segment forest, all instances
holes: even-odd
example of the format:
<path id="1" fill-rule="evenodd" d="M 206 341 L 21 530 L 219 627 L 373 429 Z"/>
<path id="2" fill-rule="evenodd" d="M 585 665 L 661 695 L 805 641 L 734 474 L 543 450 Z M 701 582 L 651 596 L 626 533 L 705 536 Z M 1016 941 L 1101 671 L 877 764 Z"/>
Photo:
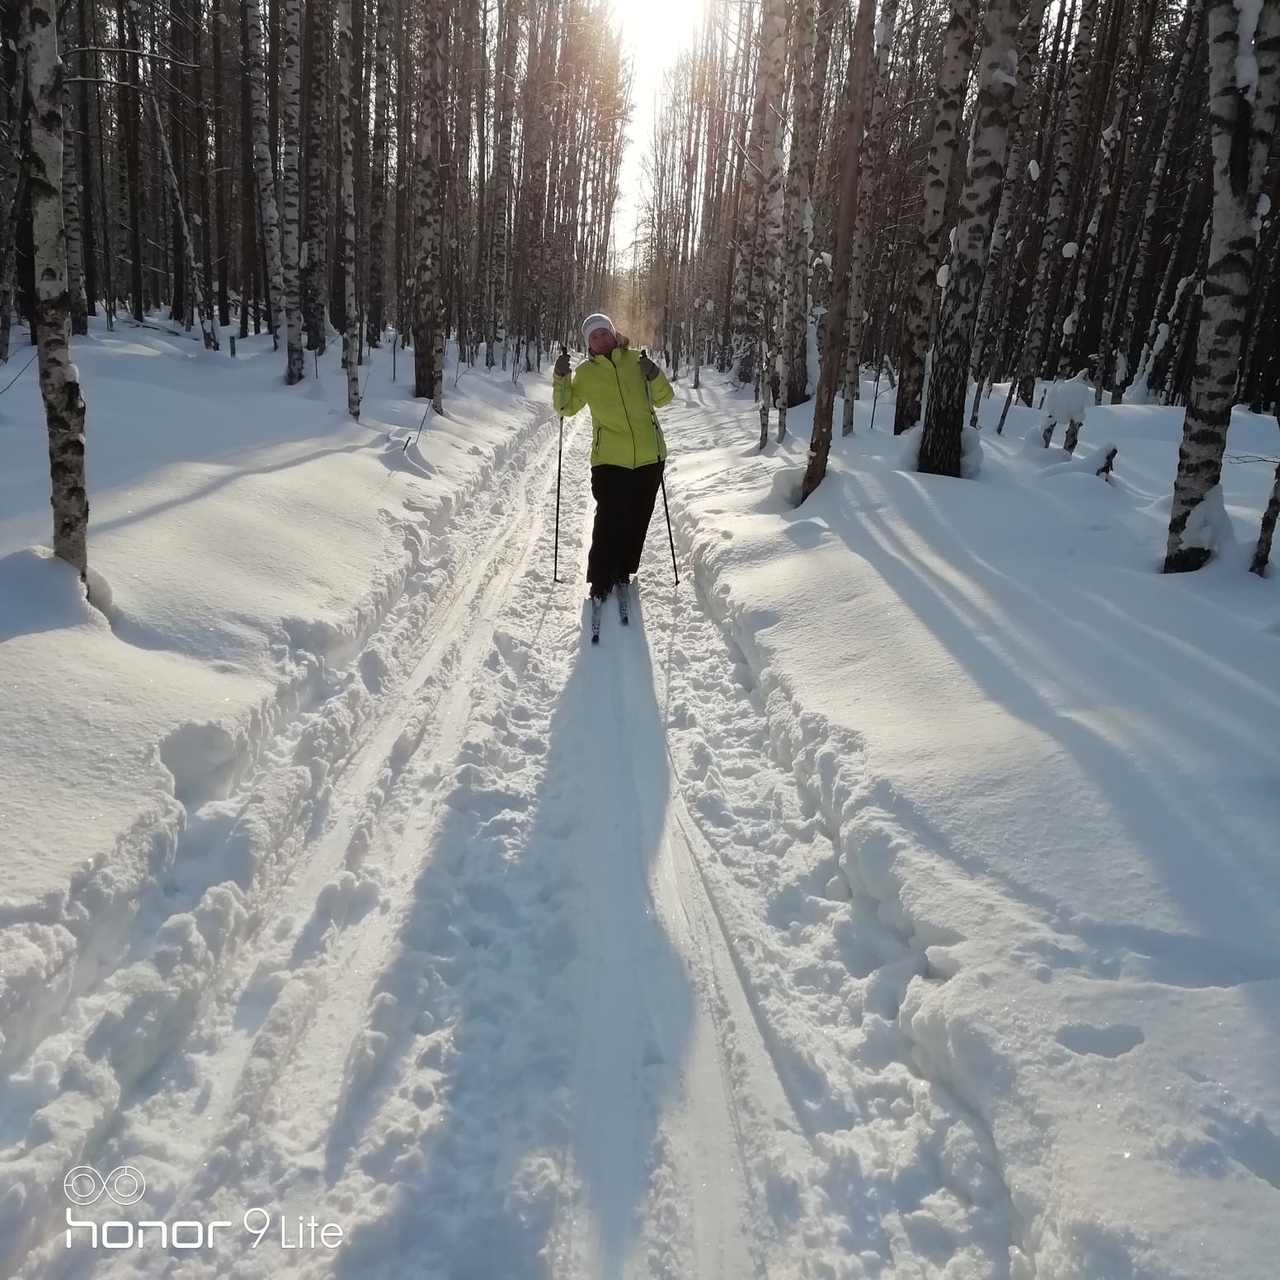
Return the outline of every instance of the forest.
<path id="1" fill-rule="evenodd" d="M 1187 406 L 1164 568 L 1198 569 L 1210 556 L 1193 515 L 1219 483 L 1232 404 L 1274 413 L 1280 393 L 1280 169 L 1272 148 L 1280 86 L 1280 4 L 1275 0 L 861 0 L 856 5 L 764 0 L 706 0 L 695 38 L 667 75 L 652 137 L 630 137 L 634 77 L 603 0 L 168 0 L 27 0 L 4 7 L 0 110 L 0 358 L 10 358 L 13 322 L 26 320 L 39 349 L 61 530 L 81 529 L 83 400 L 65 342 L 95 314 L 140 325 L 159 310 L 218 347 L 229 327 L 276 337 L 285 383 L 306 377 L 307 354 L 342 339 L 350 414 L 359 416 L 361 353 L 392 342 L 412 352 L 415 394 L 442 404 L 445 342 L 466 362 L 528 372 L 575 338 L 578 318 L 603 304 L 663 353 L 671 374 L 695 383 L 711 368 L 755 389 L 763 441 L 785 435 L 788 408 L 815 399 L 805 497 L 823 478 L 837 400 L 848 433 L 862 369 L 894 385 L 893 431 L 921 426 L 920 470 L 960 476 L 963 439 L 986 395 L 1038 405 L 1054 382 L 1081 388 L 1063 404 L 1145 402 Z M 640 147 L 647 177 L 637 239 L 627 244 L 612 220 L 626 146 Z M 1255 558 L 1261 573 L 1280 495 L 1278 486 Z M 1062 424 L 1074 449 L 1081 410 L 1068 407 Z"/>

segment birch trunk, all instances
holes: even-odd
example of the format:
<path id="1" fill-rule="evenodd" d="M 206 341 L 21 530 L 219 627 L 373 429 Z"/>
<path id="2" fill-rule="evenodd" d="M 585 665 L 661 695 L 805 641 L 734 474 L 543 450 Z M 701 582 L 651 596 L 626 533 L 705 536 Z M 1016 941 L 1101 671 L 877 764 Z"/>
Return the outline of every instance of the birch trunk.
<path id="1" fill-rule="evenodd" d="M 79 335 L 87 334 L 87 306 L 84 276 L 84 252 L 81 234 L 81 205 L 75 149 L 75 135 L 67 123 L 73 118 L 71 87 L 65 86 L 63 101 L 63 177 L 62 188 L 67 254 L 67 272 L 71 333 Z"/>
<path id="2" fill-rule="evenodd" d="M 1044 4 L 1033 4 L 1026 18 L 1019 44 L 1018 82 L 1014 91 L 1013 112 L 1018 124 L 1006 167 L 999 208 L 995 219 L 977 310 L 973 348 L 973 372 L 980 389 L 988 363 L 987 350 L 993 307 L 1012 218 L 1028 176 L 1029 146 L 1033 138 L 1040 103 L 1031 91 L 1039 52 Z M 975 397 L 975 415 L 979 400 Z"/>
<path id="3" fill-rule="evenodd" d="M 440 412 L 442 392 L 442 371 L 438 363 L 437 341 L 442 337 L 441 220 L 441 191 L 439 161 L 442 124 L 440 82 L 442 27 L 439 0 L 427 0 L 425 12 L 425 83 L 420 98 L 422 106 L 418 137 L 415 227 L 418 236 L 414 325 L 414 395 L 431 398 Z"/>
<path id="4" fill-rule="evenodd" d="M 370 197 L 370 254 L 369 277 L 369 345 L 378 346 L 384 324 L 385 240 L 385 218 L 388 153 L 387 115 L 388 111 L 389 57 L 391 34 L 391 0 L 377 0 L 377 19 L 374 62 L 374 116 L 372 146 L 372 175 Z"/>
<path id="5" fill-rule="evenodd" d="M 1098 181 L 1091 213 L 1076 259 L 1076 282 L 1071 310 L 1062 322 L 1062 342 L 1059 355 L 1058 376 L 1065 379 L 1081 371 L 1074 366 L 1084 357 L 1079 355 L 1079 328 L 1089 291 L 1090 278 L 1103 218 L 1112 195 L 1118 155 L 1123 141 L 1136 62 L 1138 34 L 1135 30 L 1127 47 L 1126 54 L 1118 73 L 1119 85 L 1112 119 L 1101 135 L 1099 142 Z M 1100 384 L 1103 371 L 1096 371 Z M 1118 282 L 1113 282 L 1112 288 L 1119 288 Z"/>
<path id="6" fill-rule="evenodd" d="M 341 249 L 344 284 L 344 363 L 346 371 L 348 413 L 358 421 L 360 410 L 359 365 L 359 330 L 356 291 L 353 103 L 352 98 L 352 0 L 338 0 L 338 84 L 337 91 L 340 156 L 340 191 L 342 226 Z"/>
<path id="7" fill-rule="evenodd" d="M 279 312 L 284 294 L 279 225 L 269 127 L 267 89 L 265 81 L 262 24 L 260 0 L 244 0 L 248 22 L 249 75 L 251 94 L 254 165 L 260 215 L 265 246 L 267 281 L 269 292 L 268 325 L 273 338 L 278 341 L 280 326 Z"/>
<path id="8" fill-rule="evenodd" d="M 307 349 L 323 355 L 327 345 L 327 275 L 330 193 L 328 160 L 329 146 L 329 119 L 328 100 L 330 35 L 329 0 L 308 0 L 309 88 L 306 125 L 306 204 L 300 269 L 303 300 L 304 323 L 307 331 Z"/>
<path id="9" fill-rule="evenodd" d="M 1126 303 L 1123 322 L 1115 350 L 1113 404 L 1119 404 L 1133 382 L 1137 366 L 1133 350 L 1141 292 L 1147 272 L 1158 200 L 1172 149 L 1175 127 L 1179 118 L 1203 32 L 1205 0 L 1189 0 L 1184 20 L 1181 53 L 1176 67 L 1161 139 L 1148 183 L 1132 275 Z"/>
<path id="10" fill-rule="evenodd" d="M 18 214 L 24 201 L 28 178 L 25 166 L 19 166 L 15 156 L 15 174 L 10 190 L 4 193 L 4 204 L 0 206 L 6 219 L 0 226 L 0 364 L 9 360 L 14 287 L 16 232 L 19 219 Z"/>
<path id="11" fill-rule="evenodd" d="M 1280 516 L 1280 465 L 1278 465 L 1272 491 L 1261 521 L 1259 536 L 1249 570 L 1260 576 L 1265 576 L 1277 521 Z"/>
<path id="12" fill-rule="evenodd" d="M 212 101 L 214 148 L 214 203 L 219 249 L 217 264 L 217 284 L 219 323 L 223 328 L 230 325 L 229 296 L 229 266 L 232 231 L 228 205 L 227 172 L 230 156 L 227 139 L 223 67 L 223 35 L 225 20 L 221 8 L 222 0 L 212 0 L 211 28 L 212 58 Z"/>
<path id="13" fill-rule="evenodd" d="M 937 83 L 938 100 L 923 189 L 924 206 L 914 256 L 913 284 L 906 298 L 894 430 L 899 435 L 915 426 L 920 416 L 926 358 L 933 309 L 948 185 L 958 141 L 958 133 L 974 40 L 975 0 L 955 0 L 945 35 Z"/>
<path id="14" fill-rule="evenodd" d="M 814 0 L 800 0 L 794 35 L 792 109 L 794 125 L 786 191 L 785 290 L 783 305 L 778 429 L 780 438 L 785 434 L 787 408 L 807 398 L 807 358 L 809 315 L 809 266 L 812 238 L 810 191 L 818 135 L 811 118 L 817 34 Z"/>
<path id="15" fill-rule="evenodd" d="M 21 0 L 20 35 L 27 94 L 30 102 L 27 171 L 33 235 L 39 380 L 45 411 L 49 445 L 54 554 L 74 567 L 82 581 L 87 581 L 87 551 L 88 505 L 85 468 L 85 409 L 76 368 L 69 356 L 69 310 L 62 186 L 63 152 L 63 68 L 58 45 L 58 12 L 54 0 Z"/>
<path id="16" fill-rule="evenodd" d="M 960 477 L 962 441 L 974 322 L 992 225 L 996 213 L 1007 155 L 1009 119 L 1018 72 L 1018 0 L 992 0 L 985 19 L 981 71 L 964 189 L 933 354 L 918 467 L 921 472 Z M 1031 0 L 1032 5 L 1042 5 L 1045 0 Z"/>
<path id="17" fill-rule="evenodd" d="M 1255 32 L 1232 0 L 1208 0 L 1211 141 L 1213 160 L 1212 228 L 1197 339 L 1194 371 L 1175 480 L 1164 572 L 1198 570 L 1212 557 L 1213 530 L 1187 526 L 1191 517 L 1219 483 L 1236 382 L 1245 312 L 1256 255 L 1257 233 L 1254 225 L 1274 128 L 1280 81 L 1280 0 L 1263 0 Z"/>
<path id="18" fill-rule="evenodd" d="M 758 306 L 759 290 L 763 276 L 761 260 L 762 240 L 760 233 L 770 169 L 775 159 L 786 48 L 786 0 L 764 0 L 757 58 L 755 102 L 741 193 L 742 218 L 733 276 L 733 350 L 738 382 L 752 382 L 761 334 L 761 319 Z"/>
<path id="19" fill-rule="evenodd" d="M 1081 0 L 1079 18 L 1061 120 L 1053 151 L 1054 162 L 1049 198 L 1041 233 L 1041 240 L 1021 368 L 1019 395 L 1024 404 L 1031 405 L 1035 381 L 1041 370 L 1054 281 L 1063 258 L 1064 232 L 1072 194 L 1071 185 L 1077 147 L 1083 121 L 1086 85 L 1091 57 L 1097 0 Z"/>
<path id="20" fill-rule="evenodd" d="M 491 201 L 489 270 L 493 301 L 489 322 L 486 365 L 492 367 L 499 362 L 506 370 L 510 276 L 509 247 L 510 197 L 512 175 L 512 139 L 514 115 L 514 86 L 519 25 L 518 0 L 503 0 L 501 83 L 499 87 L 492 180 L 490 186 Z"/>
<path id="21" fill-rule="evenodd" d="M 179 231 L 184 268 L 195 292 L 195 304 L 206 349 L 217 350 L 219 343 L 208 291 L 198 264 L 195 247 L 182 197 L 182 192 L 172 158 L 158 98 L 153 88 L 148 84 L 145 91 L 152 109 L 165 177 Z"/>
<path id="22" fill-rule="evenodd" d="M 286 385 L 294 385 L 304 377 L 303 319 L 300 286 L 300 170 L 301 0 L 282 0 L 283 74 L 281 90 L 282 244 L 282 293 L 287 335 Z"/>
<path id="23" fill-rule="evenodd" d="M 843 354 L 842 341 L 848 297 L 848 279 L 859 190 L 861 152 L 866 105 L 868 71 L 872 50 L 874 0 L 860 0 L 851 42 L 846 82 L 846 114 L 844 124 L 840 194 L 837 211 L 831 306 L 826 314 L 821 373 L 814 409 L 814 423 L 805 475 L 802 483 L 801 503 L 815 491 L 825 475 L 831 445 L 834 399 Z"/>
<path id="24" fill-rule="evenodd" d="M 84 279 L 83 288 L 87 311 L 85 329 L 80 332 L 87 332 L 87 316 L 96 316 L 96 302 L 99 296 L 96 269 L 96 254 L 98 237 L 102 232 L 97 228 L 93 199 L 93 159 L 89 80 L 100 79 L 95 67 L 97 54 L 88 52 L 98 44 L 91 36 L 87 0 L 79 0 L 77 7 L 77 39 L 83 51 L 78 59 L 81 82 L 75 91 L 79 139 L 73 146 L 74 165 L 79 179 L 80 205 L 79 212 L 82 229 Z"/>
<path id="25" fill-rule="evenodd" d="M 855 403 L 858 397 L 863 325 L 869 264 L 868 253 L 873 203 L 875 199 L 876 166 L 879 154 L 887 105 L 887 84 L 890 55 L 899 5 L 897 0 L 884 0 L 881 20 L 876 27 L 876 47 L 873 66 L 872 107 L 866 142 L 868 160 L 861 181 L 857 226 L 851 268 L 848 340 L 844 385 L 842 435 L 852 435 Z"/>

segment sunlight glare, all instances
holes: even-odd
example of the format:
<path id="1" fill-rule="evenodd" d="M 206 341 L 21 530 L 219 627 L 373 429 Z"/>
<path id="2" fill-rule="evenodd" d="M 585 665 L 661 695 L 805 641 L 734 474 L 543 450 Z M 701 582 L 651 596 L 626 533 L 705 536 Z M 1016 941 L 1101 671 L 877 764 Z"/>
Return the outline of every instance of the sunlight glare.
<path id="1" fill-rule="evenodd" d="M 643 194 L 643 156 L 651 143 L 665 73 L 675 64 L 680 54 L 691 46 L 696 27 L 704 11 L 703 0 L 612 0 L 612 15 L 624 53 L 634 61 L 633 111 L 628 130 L 628 145 L 620 175 L 619 203 L 615 211 L 617 234 L 613 243 L 620 250 L 630 242 Z"/>

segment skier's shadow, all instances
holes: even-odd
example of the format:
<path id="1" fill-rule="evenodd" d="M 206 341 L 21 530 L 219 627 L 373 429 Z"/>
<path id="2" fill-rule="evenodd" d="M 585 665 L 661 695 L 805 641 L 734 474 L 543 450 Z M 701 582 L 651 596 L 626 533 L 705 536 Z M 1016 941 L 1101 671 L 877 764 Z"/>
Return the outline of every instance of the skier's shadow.
<path id="1" fill-rule="evenodd" d="M 538 780 L 536 794 L 522 796 L 510 769 L 466 764 L 456 770 L 444 825 L 424 863 L 396 952 L 378 987 L 402 1006 L 378 1030 L 392 1039 L 376 1077 L 344 1098 L 328 1141 L 326 1180 L 332 1185 L 359 1167 L 388 1189 L 383 1216 L 352 1231 L 336 1261 L 338 1276 L 443 1275 L 459 1280 L 541 1278 L 581 1269 L 602 1277 L 622 1274 L 644 1215 L 661 1119 L 676 1097 L 692 1024 L 692 989 L 648 891 L 650 875 L 661 846 L 670 789 L 666 740 L 639 618 L 624 632 L 611 611 L 600 647 L 584 645 L 544 727 L 523 721 L 516 734 Z M 372 1123 L 396 1090 L 416 1100 L 420 1131 Z M 520 667 L 539 659 L 505 645 L 510 677 L 531 687 L 551 673 Z"/>

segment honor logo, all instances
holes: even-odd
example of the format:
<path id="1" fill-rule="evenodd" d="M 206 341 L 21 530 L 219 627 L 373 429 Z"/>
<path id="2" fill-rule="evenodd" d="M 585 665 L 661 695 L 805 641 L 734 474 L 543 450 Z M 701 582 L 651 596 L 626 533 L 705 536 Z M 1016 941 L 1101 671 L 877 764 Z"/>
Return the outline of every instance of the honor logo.
<path id="1" fill-rule="evenodd" d="M 100 1222 L 88 1219 L 82 1221 L 74 1219 L 72 1208 L 66 1210 L 66 1248 L 73 1248 L 73 1233 L 87 1232 L 90 1248 L 121 1249 L 139 1248 L 153 1242 L 163 1249 L 198 1249 L 213 1247 L 215 1229 L 233 1227 L 231 1222 L 215 1221 L 207 1224 L 195 1220 L 170 1223 L 157 1220 L 108 1220 Z M 119 1208 L 126 1208 L 138 1202 L 145 1192 L 145 1179 L 136 1168 L 127 1165 L 117 1167 L 104 1177 L 90 1166 L 77 1166 L 64 1177 L 64 1190 L 70 1203 L 81 1208 L 96 1204 L 104 1195 Z"/>

